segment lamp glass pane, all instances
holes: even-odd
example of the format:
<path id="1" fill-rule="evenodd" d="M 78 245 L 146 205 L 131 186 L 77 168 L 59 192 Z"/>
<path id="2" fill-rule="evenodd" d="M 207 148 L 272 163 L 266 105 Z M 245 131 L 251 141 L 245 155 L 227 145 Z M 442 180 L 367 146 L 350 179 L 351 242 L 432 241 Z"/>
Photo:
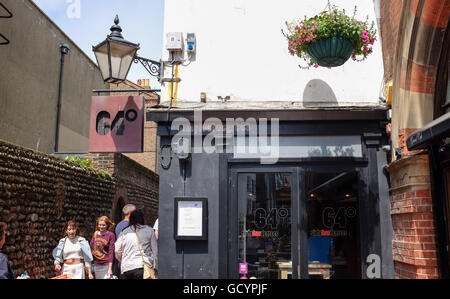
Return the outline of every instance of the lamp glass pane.
<path id="1" fill-rule="evenodd" d="M 110 46 L 111 50 L 111 57 L 112 77 L 122 80 L 126 80 L 125 79 L 132 62 L 137 49 L 123 44 L 111 42 Z"/>
<path id="2" fill-rule="evenodd" d="M 107 43 L 105 43 L 94 51 L 95 55 L 97 59 L 98 65 L 102 74 L 104 80 L 110 78 L 109 70 L 108 51 Z"/>

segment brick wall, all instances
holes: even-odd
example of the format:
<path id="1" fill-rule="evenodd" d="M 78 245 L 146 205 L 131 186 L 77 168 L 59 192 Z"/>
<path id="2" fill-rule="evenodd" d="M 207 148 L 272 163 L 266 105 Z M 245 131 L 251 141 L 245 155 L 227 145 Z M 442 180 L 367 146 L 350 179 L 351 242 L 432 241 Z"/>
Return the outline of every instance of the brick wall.
<path id="1" fill-rule="evenodd" d="M 397 43 L 398 39 L 399 30 L 399 26 L 402 13 L 403 0 L 383 0 L 380 2 L 381 28 L 381 33 L 383 53 L 383 57 L 385 73 L 385 83 L 393 78 L 393 67 L 395 62 L 396 48 Z"/>
<path id="2" fill-rule="evenodd" d="M 75 163 L 62 160 L 46 154 L 14 145 L 0 140 L 0 221 L 8 223 L 8 233 L 5 245 L 1 251 L 8 256 L 16 276 L 26 272 L 33 278 L 47 278 L 55 276 L 51 252 L 63 235 L 64 224 L 71 219 L 75 219 L 80 225 L 85 237 L 90 240 L 95 228 L 95 221 L 99 216 L 106 215 L 112 219 L 121 217 L 119 201 L 123 204 L 132 203 L 144 209 L 147 224 L 152 225 L 157 216 L 158 204 L 158 176 L 138 163 L 120 154 L 103 154 L 96 158 L 95 165 L 115 175 L 112 178 L 99 174 L 98 170 L 85 168 Z"/>
<path id="3" fill-rule="evenodd" d="M 397 278 L 440 278 L 438 259 L 436 229 L 431 191 L 430 169 L 427 151 L 408 151 L 405 140 L 415 131 L 433 120 L 433 112 L 435 103 L 437 74 L 446 28 L 450 14 L 450 2 L 438 0 L 381 0 L 381 19 L 385 81 L 393 79 L 392 100 L 392 148 L 401 148 L 402 154 L 400 159 L 387 166 L 391 180 L 391 209 L 394 233 L 394 259 Z"/>
<path id="4" fill-rule="evenodd" d="M 115 177 L 116 181 L 116 190 L 115 201 L 117 201 L 121 196 L 125 203 L 137 203 L 139 208 L 143 208 L 147 224 L 152 226 L 158 215 L 159 176 L 139 163 L 124 155 L 116 153 L 107 153 L 103 154 L 91 153 L 87 156 L 93 161 L 92 167 L 107 171 Z"/>
<path id="5" fill-rule="evenodd" d="M 428 278 L 439 278 L 436 239 L 436 229 L 434 221 L 428 155 L 416 155 L 396 161 L 389 165 L 388 169 L 391 179 L 391 211 L 394 231 L 393 252 L 396 275 L 397 278 L 413 278 L 417 279 Z"/>
<path id="6" fill-rule="evenodd" d="M 0 220 L 8 224 L 8 234 L 5 246 L 2 251 L 8 255 L 13 269 L 17 275 L 27 273 L 34 278 L 45 278 L 54 276 L 53 260 L 51 252 L 63 235 L 64 223 L 70 219 L 75 219 L 84 231 L 86 236 L 90 236 L 93 232 L 96 218 L 102 215 L 108 215 L 111 209 L 115 185 L 112 179 L 102 177 L 95 171 L 84 168 L 75 163 L 68 162 L 45 154 L 23 148 L 0 141 Z"/>

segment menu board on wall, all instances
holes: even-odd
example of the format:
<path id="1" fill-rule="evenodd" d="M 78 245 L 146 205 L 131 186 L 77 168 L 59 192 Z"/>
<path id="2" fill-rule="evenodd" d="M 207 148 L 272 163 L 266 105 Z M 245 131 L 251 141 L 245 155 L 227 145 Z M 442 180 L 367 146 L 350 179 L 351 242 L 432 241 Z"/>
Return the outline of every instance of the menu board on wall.
<path id="1" fill-rule="evenodd" d="M 175 208 L 174 206 L 175 214 L 175 240 L 207 240 L 207 198 L 175 198 Z"/>

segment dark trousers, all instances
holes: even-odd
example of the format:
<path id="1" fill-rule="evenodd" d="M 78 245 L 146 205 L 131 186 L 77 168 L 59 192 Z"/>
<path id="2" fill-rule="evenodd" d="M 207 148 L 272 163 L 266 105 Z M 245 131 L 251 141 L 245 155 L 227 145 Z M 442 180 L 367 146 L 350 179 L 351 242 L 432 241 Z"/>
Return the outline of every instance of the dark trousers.
<path id="1" fill-rule="evenodd" d="M 135 269 L 125 272 L 121 275 L 121 279 L 143 279 L 143 275 L 144 269 L 142 268 L 137 268 L 139 269 Z"/>
<path id="2" fill-rule="evenodd" d="M 113 274 L 118 277 L 120 277 L 121 276 L 120 271 L 121 273 L 120 268 L 120 262 L 118 260 L 114 259 L 113 266 Z"/>

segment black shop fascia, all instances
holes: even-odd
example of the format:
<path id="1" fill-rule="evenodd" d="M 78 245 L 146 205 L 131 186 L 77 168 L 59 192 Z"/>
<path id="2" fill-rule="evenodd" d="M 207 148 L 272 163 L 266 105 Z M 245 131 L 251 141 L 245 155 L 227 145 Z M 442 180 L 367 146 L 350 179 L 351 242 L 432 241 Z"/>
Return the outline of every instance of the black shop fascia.
<path id="1" fill-rule="evenodd" d="M 341 105 L 326 103 L 306 105 L 298 102 L 215 102 L 206 103 L 178 102 L 171 105 L 162 103 L 147 110 L 145 119 L 157 123 L 159 146 L 159 274 L 161 278 L 199 279 L 218 278 L 294 279 L 305 278 L 333 279 L 348 278 L 394 278 L 388 179 L 384 171 L 389 155 L 389 139 L 386 135 L 387 107 L 380 105 Z"/>

